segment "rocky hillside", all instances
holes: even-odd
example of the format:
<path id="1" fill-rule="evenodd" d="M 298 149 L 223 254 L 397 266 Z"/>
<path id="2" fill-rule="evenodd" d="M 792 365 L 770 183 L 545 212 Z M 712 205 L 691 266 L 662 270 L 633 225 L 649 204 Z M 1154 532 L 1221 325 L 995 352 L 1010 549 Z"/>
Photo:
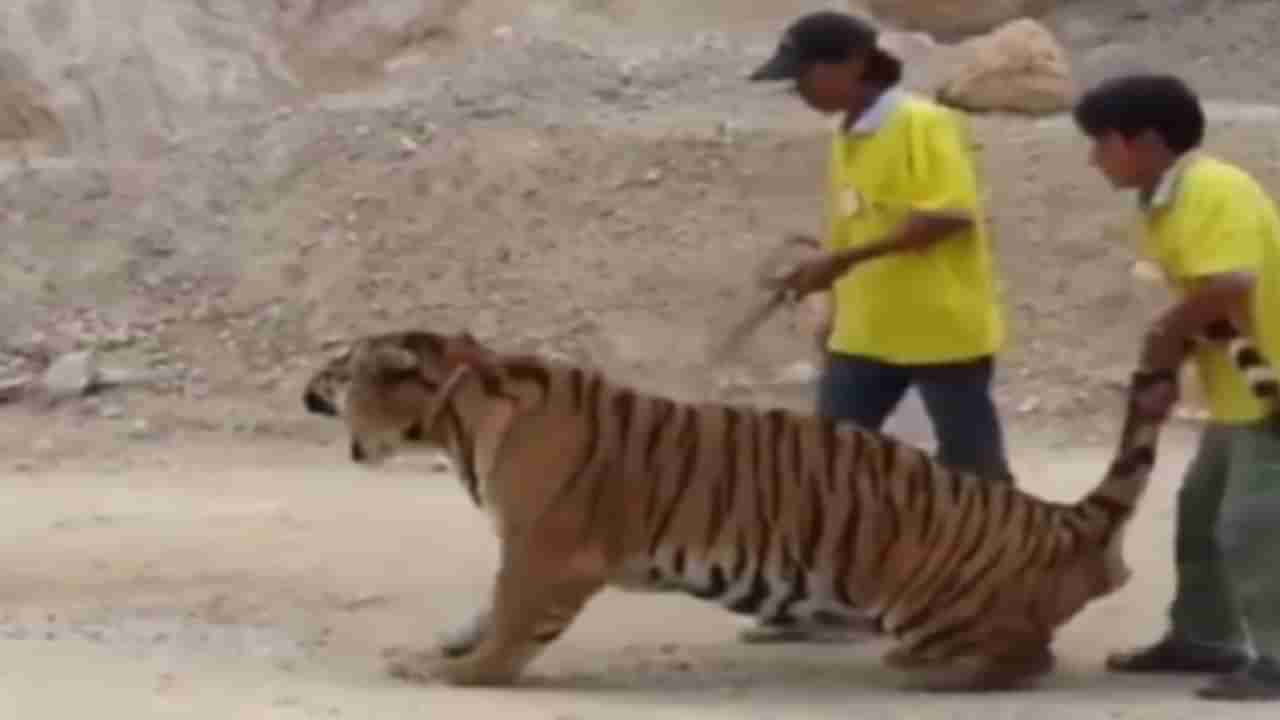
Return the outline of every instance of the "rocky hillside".
<path id="1" fill-rule="evenodd" d="M 816 228 L 825 125 L 776 89 L 748 86 L 742 78 L 771 49 L 778 27 L 797 12 L 829 3 L 786 0 L 761 11 L 731 0 L 624 2 L 569 0 L 411 3 L 346 1 L 97 3 L 94 16 L 72 13 L 77 3 L 25 0 L 11 9 L 0 49 L 0 90 L 11 100 L 0 118 L 0 140 L 11 150 L 0 185 L 0 379 L 36 375 L 61 354 L 92 347 L 112 366 L 160 370 L 151 392 L 115 394 L 88 409 L 106 417 L 162 414 L 202 428 L 275 418 L 292 419 L 299 375 L 331 342 L 351 333 L 414 324 L 470 329 L 498 344 L 585 359 L 673 391 L 804 403 L 811 374 L 807 317 L 795 313 L 767 326 L 733 375 L 711 373 L 702 365 L 706 346 L 754 299 L 746 273 L 783 233 Z M 1078 418 L 1092 429 L 1099 410 L 1114 415 L 1114 384 L 1128 369 L 1136 336 L 1163 294 L 1133 280 L 1128 198 L 1113 196 L 1087 165 L 1084 146 L 1064 117 L 976 115 L 1014 335 L 1000 378 L 1001 403 L 1027 421 Z M 1213 99 L 1213 146 L 1276 185 L 1280 182 L 1273 102 L 1280 98 L 1266 55 L 1280 12 L 1272 3 L 1195 1 L 1027 3 L 1059 40 L 1076 82 L 1090 82 L 1106 69 L 1147 65 L 1183 73 Z M 929 89 L 947 69 L 946 46 L 966 31 L 900 37 L 912 57 L 911 85 Z M 922 22 L 894 16 L 902 29 L 919 30 Z"/>

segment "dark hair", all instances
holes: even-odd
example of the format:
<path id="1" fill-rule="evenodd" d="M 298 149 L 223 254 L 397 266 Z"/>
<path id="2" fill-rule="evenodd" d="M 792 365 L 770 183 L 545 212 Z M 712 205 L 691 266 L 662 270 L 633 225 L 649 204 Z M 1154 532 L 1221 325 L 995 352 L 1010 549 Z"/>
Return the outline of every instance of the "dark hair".
<path id="1" fill-rule="evenodd" d="M 1171 151 L 1181 154 L 1200 145 L 1205 134 L 1206 118 L 1198 97 L 1185 82 L 1175 76 L 1163 74 L 1135 74 L 1117 77 L 1099 84 L 1082 95 L 1073 108 L 1073 118 L 1083 133 L 1093 138 L 1112 131 L 1130 139 L 1148 130 L 1159 136 Z"/>
<path id="2" fill-rule="evenodd" d="M 884 51 L 879 49 L 873 49 L 869 55 L 863 79 L 864 82 L 883 88 L 888 88 L 897 84 L 901 81 L 903 73 L 903 67 L 900 60 Z"/>

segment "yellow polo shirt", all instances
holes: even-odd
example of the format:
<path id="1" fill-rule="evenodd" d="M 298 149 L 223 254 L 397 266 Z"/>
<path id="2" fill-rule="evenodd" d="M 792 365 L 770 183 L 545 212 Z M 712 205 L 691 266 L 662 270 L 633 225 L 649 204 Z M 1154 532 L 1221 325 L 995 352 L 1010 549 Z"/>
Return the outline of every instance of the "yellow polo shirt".
<path id="1" fill-rule="evenodd" d="M 1203 276 L 1236 271 L 1252 271 L 1258 283 L 1252 302 L 1251 334 L 1270 363 L 1280 362 L 1280 218 L 1270 197 L 1251 176 L 1237 167 L 1204 154 L 1191 153 L 1170 169 L 1150 197 L 1142 200 L 1143 252 L 1161 269 L 1169 283 L 1182 295 L 1192 290 Z M 1244 379 L 1221 348 L 1210 346 L 1197 349 L 1195 359 L 1213 420 L 1224 423 L 1243 423 L 1262 418 L 1265 408 L 1249 393 Z"/>
<path id="2" fill-rule="evenodd" d="M 928 364 L 972 359 L 996 353 L 1004 341 L 1005 328 L 973 155 L 974 149 L 964 116 L 929 100 L 896 88 L 887 92 L 849 130 L 837 129 L 831 147 L 827 203 L 828 225 L 827 244 L 832 249 L 855 247 L 883 240 L 901 224 L 912 210 L 959 210 L 973 216 L 976 225 L 921 252 L 896 253 L 859 264 L 834 284 L 835 317 L 828 347 L 833 352 L 866 356 L 894 364 Z"/>

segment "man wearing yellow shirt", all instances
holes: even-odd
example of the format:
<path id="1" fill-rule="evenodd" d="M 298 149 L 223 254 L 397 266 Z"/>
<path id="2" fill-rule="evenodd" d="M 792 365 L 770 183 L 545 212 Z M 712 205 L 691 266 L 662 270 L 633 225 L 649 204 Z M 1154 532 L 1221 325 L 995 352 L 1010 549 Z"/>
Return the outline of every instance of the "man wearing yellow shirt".
<path id="1" fill-rule="evenodd" d="M 1084 94 L 1073 111 L 1078 127 L 1093 141 L 1091 161 L 1116 188 L 1137 188 L 1141 217 L 1143 254 L 1159 266 L 1180 299 L 1157 319 L 1144 342 L 1143 359 L 1149 368 L 1176 368 L 1184 360 L 1186 342 L 1220 318 L 1231 318 L 1250 333 L 1273 368 L 1280 360 L 1280 217 L 1267 193 L 1243 170 L 1199 151 L 1206 119 L 1197 96 L 1179 79 L 1166 75 L 1130 75 L 1106 82 Z M 1171 626 L 1159 643 L 1109 657 L 1108 666 L 1115 671 L 1212 673 L 1220 676 L 1196 694 L 1218 700 L 1280 700 L 1280 499 L 1280 431 L 1219 347 L 1201 347 L 1192 354 L 1208 397 L 1211 420 L 1202 434 L 1198 451 L 1184 477 L 1178 500 L 1176 549 L 1177 587 L 1170 610 Z"/>
<path id="2" fill-rule="evenodd" d="M 941 461 L 953 467 L 972 471 L 993 482 L 1011 482 L 1000 421 L 991 394 L 995 354 L 1004 342 L 1005 329 L 968 128 L 962 115 L 899 87 L 903 70 L 900 60 L 879 46 L 877 30 L 857 17 L 824 10 L 800 17 L 787 28 L 773 56 L 750 76 L 753 81 L 792 81 L 799 96 L 815 111 L 842 118 L 832 140 L 828 172 L 826 254 L 786 275 L 779 283 L 798 297 L 830 290 L 832 313 L 818 337 L 828 355 L 819 389 L 818 413 L 878 431 L 912 385 L 916 387 L 931 419 Z M 792 628 L 784 613 L 743 638 L 756 642 L 813 637 L 812 629 Z"/>

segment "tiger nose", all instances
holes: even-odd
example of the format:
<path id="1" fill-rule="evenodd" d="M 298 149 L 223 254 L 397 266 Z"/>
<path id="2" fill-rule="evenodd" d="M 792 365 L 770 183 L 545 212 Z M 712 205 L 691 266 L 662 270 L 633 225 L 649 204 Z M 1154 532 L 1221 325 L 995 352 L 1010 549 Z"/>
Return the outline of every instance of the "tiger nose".
<path id="1" fill-rule="evenodd" d="M 352 442 L 350 448 L 350 455 L 353 462 L 363 462 L 366 458 L 366 454 L 361 445 L 357 442 Z"/>

